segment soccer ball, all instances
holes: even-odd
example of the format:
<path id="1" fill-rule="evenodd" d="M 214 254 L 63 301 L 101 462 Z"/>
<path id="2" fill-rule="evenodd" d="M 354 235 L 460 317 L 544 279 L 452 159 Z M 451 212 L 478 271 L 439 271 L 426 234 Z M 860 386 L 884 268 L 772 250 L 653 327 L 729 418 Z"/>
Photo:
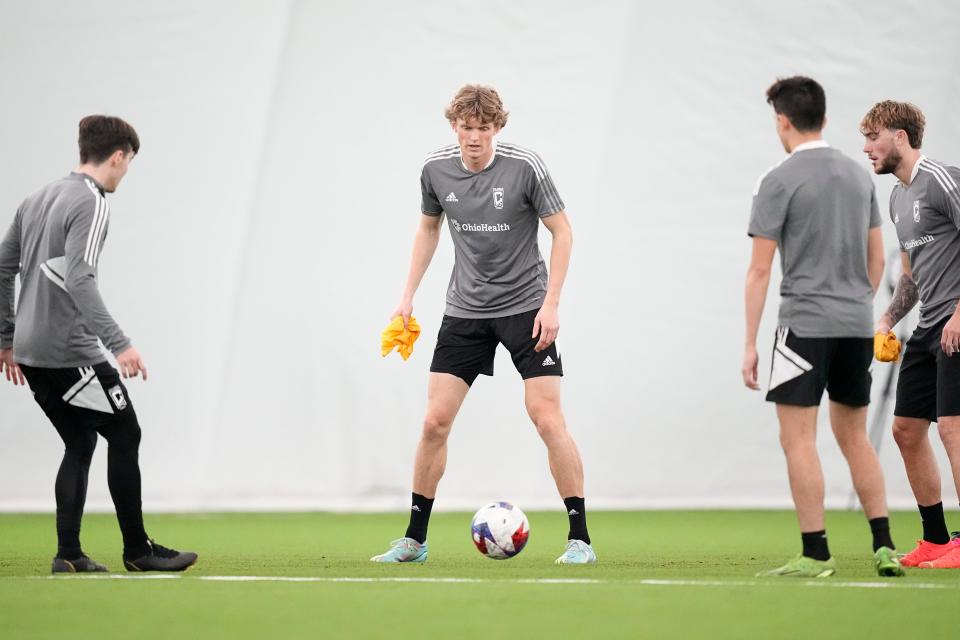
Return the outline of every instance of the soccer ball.
<path id="1" fill-rule="evenodd" d="M 530 529 L 526 516 L 518 507 L 506 502 L 493 502 L 482 507 L 474 516 L 471 527 L 473 541 L 479 551 L 487 557 L 493 559 L 508 559 L 520 553 L 528 541 Z"/>

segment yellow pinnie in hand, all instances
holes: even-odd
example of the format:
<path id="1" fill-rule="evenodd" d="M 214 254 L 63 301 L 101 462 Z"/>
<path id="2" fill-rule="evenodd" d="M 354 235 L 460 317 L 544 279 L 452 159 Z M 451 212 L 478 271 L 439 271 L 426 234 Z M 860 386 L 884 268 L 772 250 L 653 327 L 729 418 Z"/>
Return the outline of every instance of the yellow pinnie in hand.
<path id="1" fill-rule="evenodd" d="M 881 333 L 874 334 L 874 352 L 877 360 L 883 362 L 894 362 L 898 360 L 901 352 L 901 344 L 894 333 L 891 331 L 885 334 Z"/>
<path id="2" fill-rule="evenodd" d="M 383 358 L 396 348 L 404 360 L 408 359 L 412 353 L 414 344 L 422 330 L 414 317 L 410 316 L 405 329 L 402 316 L 396 316 L 383 331 L 381 337 L 381 349 Z"/>

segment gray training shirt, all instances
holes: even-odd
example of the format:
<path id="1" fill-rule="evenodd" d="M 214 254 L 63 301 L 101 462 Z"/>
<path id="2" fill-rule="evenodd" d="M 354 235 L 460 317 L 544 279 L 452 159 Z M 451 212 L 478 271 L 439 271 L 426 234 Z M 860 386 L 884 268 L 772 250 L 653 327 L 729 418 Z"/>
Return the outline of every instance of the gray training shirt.
<path id="1" fill-rule="evenodd" d="M 895 225 L 901 250 L 907 252 L 914 280 L 917 284 L 921 301 L 919 327 L 923 328 L 931 326 L 953 313 L 960 298 L 960 188 L 960 169 L 942 164 L 921 156 L 915 165 L 909 186 L 898 181 L 890 195 L 890 216 Z"/>
<path id="2" fill-rule="evenodd" d="M 801 144 L 790 155 L 761 178 L 754 196 L 748 235 L 777 241 L 783 274 L 779 323 L 801 337 L 871 337 L 873 333 L 873 289 L 868 277 L 867 250 L 869 229 L 882 225 L 872 180 L 865 169 L 825 143 L 821 141 Z"/>
<path id="3" fill-rule="evenodd" d="M 455 262 L 447 293 L 446 315 L 463 318 L 485 318 L 509 316 L 537 309 L 542 305 L 546 293 L 547 270 L 539 250 L 537 238 L 539 219 L 563 211 L 564 205 L 541 159 L 533 152 L 511 144 L 497 143 L 491 164 L 475 174 L 463 166 L 458 145 L 447 146 L 427 157 L 421 175 L 422 213 L 433 216 L 446 215 L 455 250 Z"/>
<path id="4" fill-rule="evenodd" d="M 88 366 L 105 360 L 98 346 L 97 338 L 115 355 L 131 345 L 105 307 L 97 287 L 97 267 L 108 229 L 109 209 L 102 186 L 85 174 L 72 173 L 46 186 L 23 202 L 0 246 L 0 348 L 13 348 L 16 361 L 29 366 L 55 368 Z M 21 279 L 19 302 L 14 318 L 14 283 L 18 271 Z"/>

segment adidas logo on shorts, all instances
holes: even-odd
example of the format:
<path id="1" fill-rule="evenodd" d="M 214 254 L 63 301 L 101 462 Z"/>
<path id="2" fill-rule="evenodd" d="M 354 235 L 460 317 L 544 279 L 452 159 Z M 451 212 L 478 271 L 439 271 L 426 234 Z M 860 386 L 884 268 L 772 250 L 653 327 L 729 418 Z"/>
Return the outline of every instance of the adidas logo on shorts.
<path id="1" fill-rule="evenodd" d="M 450 193 L 445 199 L 446 202 L 458 202 L 458 198 L 456 196 L 454 192 L 450 192 Z"/>
<path id="2" fill-rule="evenodd" d="M 542 366 L 549 366 L 554 365 L 556 364 L 554 360 L 548 355 L 545 359 L 542 364 Z"/>

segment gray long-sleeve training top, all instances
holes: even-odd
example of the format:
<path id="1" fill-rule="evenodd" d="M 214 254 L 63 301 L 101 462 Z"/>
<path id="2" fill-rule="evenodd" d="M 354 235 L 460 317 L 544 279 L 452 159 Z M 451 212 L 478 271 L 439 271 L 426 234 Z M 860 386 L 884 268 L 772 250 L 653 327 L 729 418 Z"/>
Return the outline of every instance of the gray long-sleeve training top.
<path id="1" fill-rule="evenodd" d="M 88 366 L 105 360 L 97 342 L 98 337 L 110 352 L 118 354 L 130 346 L 130 342 L 107 310 L 98 290 L 97 269 L 109 225 L 109 208 L 102 185 L 88 175 L 74 172 L 47 185 L 24 200 L 0 245 L 0 348 L 13 348 L 16 361 L 29 366 L 55 368 Z M 15 278 L 19 272 L 21 282 L 19 301 L 15 309 Z"/>

